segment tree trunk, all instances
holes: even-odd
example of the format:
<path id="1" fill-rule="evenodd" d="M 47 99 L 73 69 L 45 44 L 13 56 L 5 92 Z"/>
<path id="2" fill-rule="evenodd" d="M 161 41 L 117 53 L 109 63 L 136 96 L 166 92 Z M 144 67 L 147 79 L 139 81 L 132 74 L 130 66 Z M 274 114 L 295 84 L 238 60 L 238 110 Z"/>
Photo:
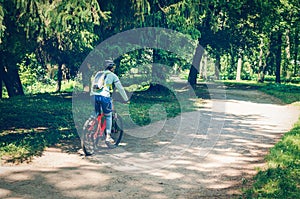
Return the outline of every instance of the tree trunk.
<path id="1" fill-rule="evenodd" d="M 267 68 L 267 66 L 266 62 L 265 62 L 262 67 L 262 71 L 258 73 L 260 74 L 258 81 L 258 82 L 263 83 L 264 81 L 265 76 Z M 269 54 L 268 52 L 267 56 L 268 58 Z"/>
<path id="2" fill-rule="evenodd" d="M 241 80 L 241 76 L 242 64 L 242 56 L 239 52 L 238 58 L 238 62 L 236 74 L 236 81 L 240 81 Z"/>
<path id="3" fill-rule="evenodd" d="M 4 72 L 3 76 L 3 80 L 5 85 L 6 86 L 9 97 L 12 97 L 20 95 L 24 95 L 24 94 L 22 86 L 19 75 L 17 69 L 10 69 L 5 72 Z"/>
<path id="4" fill-rule="evenodd" d="M 269 68 L 269 71 L 268 69 L 270 75 L 274 75 L 275 74 L 276 76 L 276 57 L 277 45 L 278 47 L 277 43 L 277 39 L 278 41 L 276 33 L 271 33 L 270 37 L 269 48 L 268 56 L 266 56 L 266 64 Z M 275 68 L 275 73 L 274 71 Z"/>
<path id="5" fill-rule="evenodd" d="M 197 77 L 199 73 L 199 69 L 202 56 L 204 52 L 204 51 L 203 47 L 199 43 L 196 49 L 195 54 L 193 58 L 192 65 L 191 65 L 188 77 L 188 81 L 191 86 L 195 86 L 197 82 Z"/>
<path id="6" fill-rule="evenodd" d="M 263 70 L 263 47 L 264 45 L 262 37 L 260 40 L 261 42 L 259 48 L 260 48 L 259 61 L 258 72 L 258 76 L 257 81 L 259 82 L 263 82 L 264 80 L 262 78 L 263 74 L 261 74 Z"/>
<path id="7" fill-rule="evenodd" d="M 167 75 L 167 71 L 163 70 L 166 69 L 160 65 L 161 59 L 160 61 L 160 57 L 159 50 L 157 49 L 153 49 L 153 55 L 152 72 L 152 80 L 150 84 L 149 90 L 153 90 L 158 92 L 162 92 L 165 91 L 165 87 L 163 86 L 166 81 Z"/>
<path id="8" fill-rule="evenodd" d="M 294 76 L 297 76 L 298 74 L 298 64 L 297 62 L 298 56 L 299 40 L 299 32 L 298 28 L 296 28 L 294 40 L 294 54 L 293 59 L 294 57 Z"/>
<path id="9" fill-rule="evenodd" d="M 207 80 L 207 64 L 208 66 L 207 61 L 207 53 L 204 53 L 203 58 L 202 72 L 201 76 L 202 75 L 201 77 L 205 80 Z"/>
<path id="10" fill-rule="evenodd" d="M 221 56 L 217 53 L 216 57 L 215 68 L 215 77 L 218 81 L 220 78 L 221 62 L 220 64 L 221 60 Z"/>
<path id="11" fill-rule="evenodd" d="M 3 78 L 4 70 L 4 66 L 2 54 L 1 52 L 0 57 L 0 99 L 4 98 L 3 97 Z"/>
<path id="12" fill-rule="evenodd" d="M 290 57 L 290 45 L 291 47 L 290 40 L 290 31 L 288 28 L 285 33 L 285 47 L 283 60 L 282 75 L 284 77 L 287 79 L 290 76 L 288 72 L 289 71 L 290 59 L 291 55 Z"/>
<path id="13" fill-rule="evenodd" d="M 275 71 L 276 76 L 276 80 L 275 82 L 280 84 L 281 82 L 280 76 L 281 74 L 281 53 L 282 39 L 282 35 L 283 34 L 279 33 L 278 32 L 276 40 L 277 38 L 276 54 L 276 73 Z"/>
<path id="14" fill-rule="evenodd" d="M 267 54 L 266 53 L 266 58 L 264 59 L 266 59 L 264 63 L 262 61 L 262 67 L 261 72 L 259 72 L 260 75 L 258 81 L 259 82 L 263 83 L 265 81 L 265 77 L 267 70 L 267 66 L 269 65 L 267 65 L 269 57 L 270 57 L 270 49 L 269 47 Z"/>
<path id="15" fill-rule="evenodd" d="M 234 74 L 233 76 L 234 71 L 234 67 L 233 67 L 236 63 L 236 58 L 235 60 L 236 56 L 236 51 L 235 53 L 234 48 L 231 44 L 230 51 L 230 64 L 228 69 L 227 69 L 229 74 L 228 79 L 233 80 L 234 78 Z"/>
<path id="16" fill-rule="evenodd" d="M 11 55 L 4 55 L 2 60 L 1 69 L 0 68 L 2 75 L 2 79 L 4 83 L 8 93 L 9 98 L 10 97 L 12 97 L 20 95 L 24 95 L 24 93 L 19 75 L 18 70 L 17 66 L 16 68 L 16 63 L 11 59 L 7 60 L 6 58 L 10 57 L 14 57 Z"/>
<path id="17" fill-rule="evenodd" d="M 60 62 L 58 65 L 57 80 L 57 87 L 55 92 L 60 92 L 61 91 L 62 77 L 62 65 Z"/>
<path id="18" fill-rule="evenodd" d="M 80 71 L 82 75 L 82 79 L 83 91 L 86 92 L 90 92 L 91 76 L 92 78 L 93 72 L 91 66 L 90 62 L 89 64 L 88 62 L 87 64 L 81 67 L 79 73 Z"/>
<path id="19" fill-rule="evenodd" d="M 0 63 L 0 99 L 4 98 L 3 97 L 3 76 L 2 78 L 4 70 L 3 67 L 2 63 Z"/>

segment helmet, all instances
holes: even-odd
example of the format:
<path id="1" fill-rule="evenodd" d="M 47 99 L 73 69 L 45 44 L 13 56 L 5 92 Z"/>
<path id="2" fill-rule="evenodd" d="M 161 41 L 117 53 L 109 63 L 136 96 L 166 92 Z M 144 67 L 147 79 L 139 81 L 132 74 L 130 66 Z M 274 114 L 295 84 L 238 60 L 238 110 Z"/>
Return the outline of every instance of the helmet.
<path id="1" fill-rule="evenodd" d="M 110 70 L 111 69 L 115 66 L 115 63 L 111 60 L 105 60 L 105 68 Z"/>

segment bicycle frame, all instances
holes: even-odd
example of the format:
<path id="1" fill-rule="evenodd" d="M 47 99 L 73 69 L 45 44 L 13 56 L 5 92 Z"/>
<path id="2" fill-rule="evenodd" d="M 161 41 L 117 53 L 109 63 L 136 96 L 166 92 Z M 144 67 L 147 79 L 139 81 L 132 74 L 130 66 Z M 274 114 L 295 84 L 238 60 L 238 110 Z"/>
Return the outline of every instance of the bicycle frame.
<path id="1" fill-rule="evenodd" d="M 104 116 L 104 113 L 102 113 L 98 115 L 97 120 L 98 123 L 97 128 L 94 134 L 93 133 L 93 137 L 95 140 L 98 136 L 101 137 L 102 137 L 104 132 L 106 128 L 106 120 Z M 92 122 L 94 123 L 90 126 L 88 130 L 91 131 L 92 131 L 95 124 L 95 121 Z"/>

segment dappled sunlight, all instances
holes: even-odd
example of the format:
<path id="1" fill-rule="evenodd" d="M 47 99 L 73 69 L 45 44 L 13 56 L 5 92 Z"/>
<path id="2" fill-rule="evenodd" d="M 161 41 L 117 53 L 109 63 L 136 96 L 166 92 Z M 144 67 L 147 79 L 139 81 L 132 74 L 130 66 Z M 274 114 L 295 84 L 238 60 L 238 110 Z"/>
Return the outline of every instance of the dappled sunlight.
<path id="1" fill-rule="evenodd" d="M 226 120 L 219 139 L 217 143 L 204 158 L 200 154 L 206 148 L 200 146 L 206 136 L 205 132 L 202 128 L 198 135 L 188 135 L 193 137 L 193 143 L 186 150 L 184 154 L 177 159 L 170 165 L 155 171 L 149 171 L 150 175 L 158 176 L 163 179 L 172 179 L 177 181 L 173 185 L 192 191 L 198 187 L 206 187 L 206 189 L 224 189 L 224 195 L 229 188 L 234 189 L 238 181 L 241 185 L 243 179 L 248 178 L 256 173 L 255 167 L 264 166 L 264 161 L 262 157 L 267 154 L 268 150 L 285 131 L 287 127 L 295 121 L 290 118 L 297 118 L 296 115 L 299 114 L 299 110 L 290 110 L 293 115 L 292 117 L 288 116 L 288 121 L 286 121 L 286 115 L 281 114 L 283 109 L 288 107 L 272 105 L 264 109 L 265 104 L 229 100 L 224 102 L 226 103 Z M 170 147 L 174 150 L 178 150 L 185 146 L 180 144 Z M 211 116 L 216 114 L 211 112 L 206 114 L 204 111 L 203 115 Z M 231 190 L 227 193 L 236 193 L 240 190 Z M 240 107 L 247 106 L 246 111 Z M 207 125 L 202 124 L 208 131 Z M 284 123 L 278 121 L 278 119 L 284 121 Z"/>
<path id="2" fill-rule="evenodd" d="M 1 188 L 0 189 L 0 197 L 3 198 L 6 196 L 11 195 L 13 191 Z"/>
<path id="3" fill-rule="evenodd" d="M 8 176 L 7 175 L 7 180 L 12 181 L 22 180 L 23 181 L 28 180 L 32 180 L 31 178 L 32 176 L 28 173 L 17 172 L 12 175 Z"/>
<path id="4" fill-rule="evenodd" d="M 221 99 L 206 100 L 206 102 L 200 111 L 185 113 L 173 118 L 169 118 L 162 122 L 154 122 L 146 127 L 139 127 L 131 132 L 126 133 L 119 147 L 111 150 L 103 148 L 95 156 L 85 157 L 75 154 L 66 154 L 54 148 L 48 148 L 41 157 L 35 158 L 31 164 L 19 166 L 17 170 L 11 171 L 9 167 L 1 167 L 0 178 L 0 198 L 28 197 L 39 198 L 101 198 L 105 199 L 116 198 L 199 198 L 203 197 L 210 198 L 228 198 L 240 193 L 242 187 L 248 185 L 242 183 L 249 181 L 256 172 L 256 168 L 264 165 L 264 158 L 268 151 L 299 116 L 299 110 L 292 107 L 273 104 L 269 105 L 262 103 L 232 99 L 227 100 Z M 42 187 L 47 191 L 47 195 L 38 190 Z"/>
<path id="5" fill-rule="evenodd" d="M 8 129 L 4 130 L 1 132 L 1 136 L 5 136 L 11 134 L 11 135 L 15 134 L 19 134 L 34 133 L 42 133 L 48 130 L 49 129 L 48 127 L 40 126 L 39 127 L 33 128 L 23 128 L 11 127 Z"/>
<path id="6" fill-rule="evenodd" d="M 91 198 L 98 198 L 99 191 L 96 187 L 100 185 L 103 187 L 108 187 L 111 179 L 110 172 L 106 173 L 100 172 L 102 168 L 98 165 L 87 162 L 83 159 L 74 154 L 70 154 L 67 158 L 63 154 L 56 150 L 50 149 L 51 150 L 46 150 L 42 157 L 33 160 L 32 164 L 24 164 L 16 167 L 17 171 L 10 172 L 10 167 L 1 167 L 0 178 L 0 188 L 1 192 L 0 194 L 1 198 L 8 198 L 20 196 L 24 197 L 29 196 L 35 196 L 32 198 L 80 198 L 84 197 Z M 107 193 L 101 191 L 101 195 L 108 198 L 111 196 L 111 192 L 107 190 Z M 41 164 L 41 162 L 45 162 L 43 167 L 36 166 Z M 16 186 L 19 188 L 10 189 L 11 186 Z M 69 161 L 70 167 L 65 167 Z M 73 164 L 76 159 L 77 165 Z M 95 186 L 94 190 L 89 189 Z M 42 190 L 38 188 L 43 186 Z"/>
<path id="7" fill-rule="evenodd" d="M 26 178 L 17 173 L 9 173 L 10 177 L 6 177 L 6 180 L 1 182 L 0 189 L 4 191 L 0 193 L 1 198 L 10 198 L 15 196 L 30 197 L 35 196 L 32 198 L 71 198 L 76 197 L 98 198 L 94 196 L 99 194 L 98 189 L 90 190 L 90 187 L 95 187 L 100 185 L 107 186 L 108 180 L 105 184 L 105 181 L 109 179 L 109 177 L 105 177 L 105 175 L 100 173 L 96 170 L 83 169 L 79 167 L 74 167 L 70 168 L 68 167 L 66 168 L 58 168 L 54 170 L 50 171 L 42 171 L 38 168 L 32 169 L 27 167 L 27 174 Z M 13 185 L 19 187 L 10 191 L 9 187 Z M 109 197 L 111 193 L 107 192 L 107 195 L 104 192 L 100 194 Z M 15 176 L 13 179 L 10 176 Z M 2 178 L 6 176 L 1 176 Z"/>
<path id="8" fill-rule="evenodd" d="M 170 170 L 163 169 L 157 170 L 150 173 L 148 174 L 159 177 L 163 179 L 170 180 L 179 179 L 185 177 L 184 174 L 183 174 L 176 172 L 170 172 Z"/>

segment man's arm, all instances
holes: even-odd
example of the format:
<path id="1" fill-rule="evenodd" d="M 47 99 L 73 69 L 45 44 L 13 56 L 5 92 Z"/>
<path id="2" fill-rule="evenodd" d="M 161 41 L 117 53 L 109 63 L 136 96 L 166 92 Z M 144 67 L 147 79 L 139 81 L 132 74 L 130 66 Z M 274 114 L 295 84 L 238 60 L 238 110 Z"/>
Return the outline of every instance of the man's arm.
<path id="1" fill-rule="evenodd" d="M 120 81 L 119 80 L 114 83 L 121 95 L 125 102 L 126 101 L 127 103 L 128 99 L 128 98 L 123 86 L 122 85 Z"/>

